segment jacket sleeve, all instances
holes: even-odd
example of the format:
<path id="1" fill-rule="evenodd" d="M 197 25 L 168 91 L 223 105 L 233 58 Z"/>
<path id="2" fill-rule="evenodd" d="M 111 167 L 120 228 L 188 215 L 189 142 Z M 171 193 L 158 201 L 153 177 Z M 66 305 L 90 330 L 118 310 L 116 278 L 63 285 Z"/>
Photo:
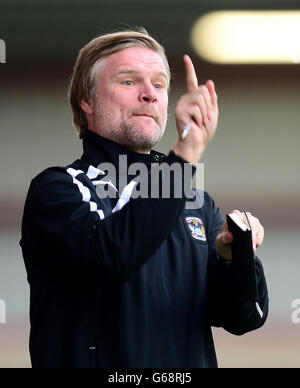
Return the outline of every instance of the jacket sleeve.
<path id="1" fill-rule="evenodd" d="M 130 199 L 128 203 L 115 213 L 108 212 L 106 217 L 100 217 L 96 211 L 91 211 L 91 203 L 82 200 L 82 194 L 73 182 L 71 177 L 63 171 L 53 170 L 32 181 L 25 205 L 22 228 L 22 235 L 21 244 L 26 261 L 30 264 L 35 260 L 41 265 L 40 260 L 51 269 L 66 272 L 70 270 L 79 272 L 87 269 L 98 270 L 106 269 L 111 276 L 123 281 L 129 281 L 135 272 L 150 258 L 177 223 L 180 215 L 185 205 L 185 199 L 184 195 L 178 197 L 176 188 L 171 180 L 169 197 L 143 198 Z M 184 160 L 171 152 L 164 161 L 169 164 L 177 162 L 183 166 Z M 182 187 L 183 194 L 184 176 L 179 183 Z"/>
<path id="2" fill-rule="evenodd" d="M 236 335 L 241 335 L 245 333 L 256 329 L 262 326 L 266 320 L 268 313 L 268 292 L 262 264 L 260 260 L 256 257 L 255 262 L 258 287 L 259 299 L 258 303 L 262 313 L 262 317 L 259 313 L 254 302 L 244 299 L 240 293 L 232 275 L 230 262 L 222 258 L 218 253 L 216 246 L 216 237 L 224 222 L 218 209 L 210 197 L 211 205 L 209 239 L 208 279 L 208 308 L 211 326 L 222 327 L 229 332 Z"/>

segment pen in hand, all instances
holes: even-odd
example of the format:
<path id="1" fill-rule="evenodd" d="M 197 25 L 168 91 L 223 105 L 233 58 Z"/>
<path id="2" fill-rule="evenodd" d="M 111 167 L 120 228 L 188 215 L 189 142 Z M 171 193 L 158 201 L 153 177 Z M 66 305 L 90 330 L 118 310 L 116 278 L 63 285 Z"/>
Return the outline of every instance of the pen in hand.
<path id="1" fill-rule="evenodd" d="M 191 119 L 187 125 L 185 126 L 181 136 L 182 139 L 186 139 L 185 138 L 188 134 L 193 124 L 193 120 Z"/>

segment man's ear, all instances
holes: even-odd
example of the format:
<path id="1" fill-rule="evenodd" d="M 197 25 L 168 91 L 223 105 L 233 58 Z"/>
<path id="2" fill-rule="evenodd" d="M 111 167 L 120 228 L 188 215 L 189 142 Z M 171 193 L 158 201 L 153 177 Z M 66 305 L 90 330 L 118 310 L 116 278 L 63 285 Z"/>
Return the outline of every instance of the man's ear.
<path id="1" fill-rule="evenodd" d="M 88 115 L 90 115 L 94 114 L 94 106 L 92 101 L 88 102 L 84 101 L 81 101 L 81 107 L 84 112 Z"/>

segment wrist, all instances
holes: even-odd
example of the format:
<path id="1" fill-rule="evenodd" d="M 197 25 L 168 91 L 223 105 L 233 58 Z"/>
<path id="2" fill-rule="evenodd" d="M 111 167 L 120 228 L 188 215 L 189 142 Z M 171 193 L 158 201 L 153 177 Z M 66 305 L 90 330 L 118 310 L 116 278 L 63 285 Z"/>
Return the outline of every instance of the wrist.
<path id="1" fill-rule="evenodd" d="M 173 146 L 172 151 L 177 155 L 188 162 L 195 166 L 200 159 L 201 155 L 202 155 L 203 151 L 202 149 L 198 150 L 200 149 L 195 150 L 187 146 L 183 142 L 177 141 L 177 143 Z"/>

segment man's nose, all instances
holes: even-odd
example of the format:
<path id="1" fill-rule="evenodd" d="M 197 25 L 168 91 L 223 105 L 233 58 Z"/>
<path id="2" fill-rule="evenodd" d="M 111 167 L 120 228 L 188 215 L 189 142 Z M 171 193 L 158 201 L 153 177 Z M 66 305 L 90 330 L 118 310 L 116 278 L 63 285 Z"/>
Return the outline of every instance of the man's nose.
<path id="1" fill-rule="evenodd" d="M 147 82 L 142 85 L 139 95 L 139 98 L 140 102 L 154 103 L 157 102 L 157 94 L 155 89 L 151 82 Z"/>

